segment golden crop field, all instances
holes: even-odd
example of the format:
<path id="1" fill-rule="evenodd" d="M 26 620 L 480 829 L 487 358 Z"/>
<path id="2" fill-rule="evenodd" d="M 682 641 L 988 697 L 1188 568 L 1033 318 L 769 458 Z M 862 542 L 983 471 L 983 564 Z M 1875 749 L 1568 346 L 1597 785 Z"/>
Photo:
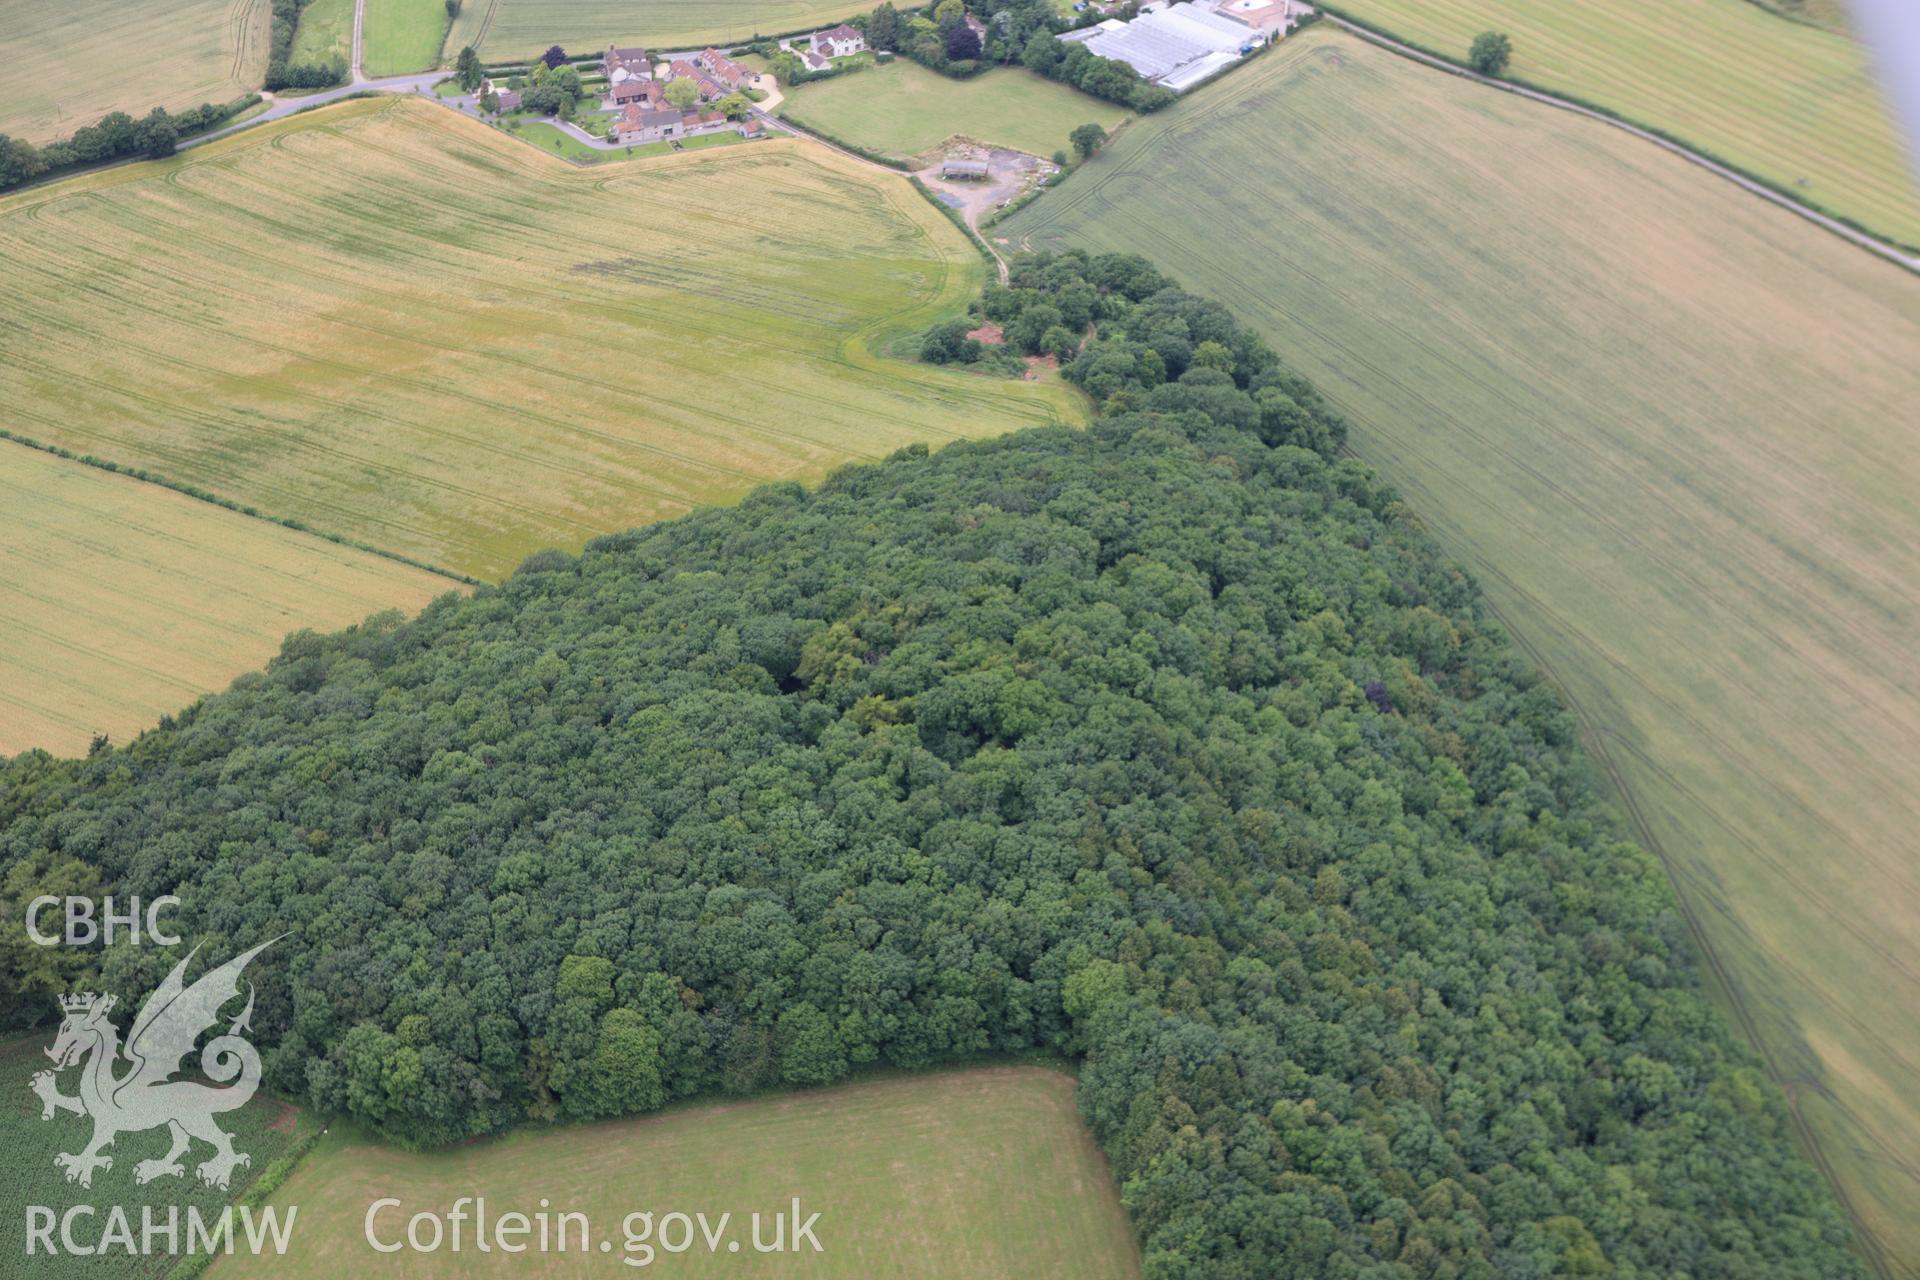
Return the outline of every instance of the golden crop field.
<path id="1" fill-rule="evenodd" d="M 120 742 L 274 656 L 285 633 L 304 627 L 335 630 L 388 607 L 413 610 L 458 584 L 444 577 L 212 505 L 146 482 L 0 440 L 0 757 L 38 746 L 62 754 L 82 754 L 96 732 Z"/>
<path id="2" fill-rule="evenodd" d="M 500 578 L 528 554 L 735 498 L 768 479 L 816 480 L 844 461 L 1084 416 L 1080 395 L 1063 384 L 996 379 L 886 358 L 875 349 L 959 310 L 977 293 L 987 268 L 962 234 L 903 180 L 805 144 L 777 140 L 579 170 L 484 125 L 424 102 L 392 98 L 347 103 L 258 128 L 167 161 L 112 170 L 0 201 L 0 256 L 13 264 L 12 324 L 0 328 L 0 423 L 27 436 L 153 471 L 271 513 L 482 578 Z"/>
<path id="3" fill-rule="evenodd" d="M 626 1273 L 719 1276 L 915 1277 L 919 1280 L 1128 1280 L 1141 1270 L 1137 1249 L 1107 1163 L 1075 1110 L 1073 1077 L 1039 1067 L 997 1067 L 893 1077 L 751 1101 L 677 1109 L 655 1116 L 543 1131 L 522 1129 L 501 1138 L 419 1155 L 347 1136 L 324 1138 L 268 1203 L 299 1208 L 294 1244 L 285 1258 L 224 1257 L 208 1271 L 215 1280 L 391 1275 L 423 1280 L 474 1276 L 587 1277 Z M 510 1212 L 585 1213 L 592 1249 L 580 1252 L 578 1227 L 569 1232 L 569 1251 L 481 1254 L 468 1224 L 461 1251 L 375 1253 L 364 1237 L 368 1209 L 378 1198 L 398 1198 L 403 1208 L 379 1211 L 373 1228 L 384 1244 L 404 1234 L 407 1217 L 424 1209 L 443 1216 L 461 1196 L 485 1197 L 490 1221 Z M 752 1250 L 754 1212 L 762 1215 L 762 1242 L 773 1242 L 771 1218 L 798 1197 L 821 1248 L 761 1255 Z M 704 1214 L 718 1244 L 710 1248 L 697 1228 L 685 1252 L 668 1252 L 681 1238 L 672 1214 Z M 651 1213 L 650 1229 L 630 1244 L 622 1221 L 634 1212 Z"/>
<path id="4" fill-rule="evenodd" d="M 1178 106 L 1139 121 L 1068 183 L 1015 215 L 1001 233 L 1039 246 L 1141 251 L 1189 288 L 1223 300 L 1352 417 L 1354 449 L 1381 469 L 1476 574 L 1507 623 L 1567 692 L 1709 945 L 1718 973 L 1837 1182 L 1897 1276 L 1920 1273 L 1920 962 L 1920 663 L 1920 280 L 1674 156 L 1604 125 L 1479 87 L 1324 28 L 1303 34 Z"/>
<path id="5" fill-rule="evenodd" d="M 4 90 L 0 92 L 0 132 L 39 143 L 62 137 L 114 110 L 140 117 L 158 105 L 174 112 L 210 101 L 224 103 L 259 88 L 267 66 L 270 0 L 0 0 L 0 67 L 5 67 Z"/>
<path id="6" fill-rule="evenodd" d="M 591 53 L 613 44 L 668 50 L 692 48 L 716 42 L 739 41 L 756 34 L 777 34 L 829 26 L 873 7 L 859 0 L 465 0 L 446 45 L 452 51 L 471 44 L 490 62 L 532 56 L 557 43 L 574 54 Z"/>
<path id="7" fill-rule="evenodd" d="M 1462 60 L 1476 34 L 1489 29 L 1505 31 L 1514 43 L 1509 75 L 1546 88 L 1564 91 L 1676 136 L 1883 236 L 1920 246 L 1920 188 L 1866 52 L 1852 37 L 1781 17 L 1748 0 L 1620 0 L 1602 5 L 1571 0 L 1346 0 L 1342 9 L 1409 41 Z"/>

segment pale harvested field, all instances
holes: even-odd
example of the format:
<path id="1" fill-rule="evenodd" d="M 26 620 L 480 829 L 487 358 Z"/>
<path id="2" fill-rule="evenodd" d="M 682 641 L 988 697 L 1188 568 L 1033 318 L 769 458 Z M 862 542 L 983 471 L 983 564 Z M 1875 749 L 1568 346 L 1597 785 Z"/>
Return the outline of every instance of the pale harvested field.
<path id="1" fill-rule="evenodd" d="M 773 141 L 579 170 L 429 103 L 387 99 L 347 103 L 248 132 L 162 163 L 122 168 L 0 201 L 0 257 L 14 264 L 11 324 L 0 326 L 0 422 L 19 433 L 151 471 L 307 524 L 483 578 L 500 578 L 528 554 L 735 498 L 769 479 L 817 480 L 837 464 L 1083 415 L 1072 390 L 975 376 L 878 357 L 874 347 L 959 310 L 979 289 L 986 267 L 961 234 L 903 181 L 795 142 Z"/>
<path id="2" fill-rule="evenodd" d="M 668 50 L 695 47 L 715 42 L 744 40 L 755 34 L 777 34 L 831 26 L 874 6 L 861 0 L 465 0 L 446 47 L 452 50 L 471 44 L 489 61 L 531 57 L 558 43 L 574 54 L 592 53 L 613 44 Z"/>
<path id="3" fill-rule="evenodd" d="M 1142 251 L 1191 288 L 1226 301 L 1353 417 L 1355 450 L 1383 469 L 1480 579 L 1510 626 L 1566 690 L 1674 875 L 1746 1022 L 1895 1275 L 1920 1273 L 1920 678 L 1920 280 L 1676 158 L 1608 127 L 1499 94 L 1325 30 L 1306 34 L 1169 111 L 1137 122 L 1107 153 L 1002 228 L 1040 245 Z"/>
<path id="4" fill-rule="evenodd" d="M 63 137 L 115 110 L 141 117 L 158 105 L 174 112 L 206 102 L 226 102 L 260 88 L 267 64 L 270 0 L 0 0 L 0 67 L 4 68 L 4 91 L 0 91 L 0 132 L 39 143 Z"/>
<path id="5" fill-rule="evenodd" d="M 416 609 L 441 592 L 462 589 L 446 578 L 223 509 L 148 483 L 0 440 L 0 757 L 38 746 L 62 754 L 82 754 L 96 732 L 123 744 L 152 723 L 265 663 L 288 632 L 304 627 L 333 631 L 386 608 Z"/>
<path id="6" fill-rule="evenodd" d="M 683 1109 L 652 1117 L 540 1132 L 530 1130 L 444 1152 L 413 1154 L 346 1138 L 327 1138 L 269 1201 L 299 1208 L 295 1246 L 284 1259 L 223 1258 L 208 1273 L 219 1280 L 269 1275 L 294 1280 L 345 1275 L 404 1276 L 417 1280 L 474 1276 L 595 1277 L 622 1274 L 942 1280 L 1126 1280 L 1139 1274 L 1137 1249 L 1106 1162 L 1074 1109 L 1072 1077 L 1040 1068 L 1002 1067 L 892 1078 L 748 1102 Z M 378 1254 L 365 1243 L 362 1224 L 373 1200 L 394 1196 L 405 1205 L 402 1217 L 389 1208 L 375 1221 L 383 1239 L 416 1211 L 443 1213 L 461 1196 L 485 1196 L 490 1219 L 507 1212 L 570 1211 L 587 1214 L 596 1251 L 482 1255 L 473 1248 L 470 1224 L 462 1252 Z M 692 1251 L 655 1254 L 646 1268 L 624 1266 L 623 1218 L 651 1210 L 657 1233 L 668 1212 L 732 1217 L 711 1253 L 695 1228 Z M 757 1255 L 752 1249 L 751 1214 L 763 1214 L 762 1240 L 772 1242 L 772 1215 L 798 1197 L 822 1250 Z"/>
<path id="7" fill-rule="evenodd" d="M 1848 35 L 1785 19 L 1748 0 L 1611 0 L 1603 5 L 1574 0 L 1345 0 L 1344 9 L 1403 38 L 1463 60 L 1475 35 L 1491 28 L 1509 33 L 1515 50 L 1508 75 L 1567 92 L 1684 139 L 1887 237 L 1920 246 L 1920 187 L 1865 48 Z"/>

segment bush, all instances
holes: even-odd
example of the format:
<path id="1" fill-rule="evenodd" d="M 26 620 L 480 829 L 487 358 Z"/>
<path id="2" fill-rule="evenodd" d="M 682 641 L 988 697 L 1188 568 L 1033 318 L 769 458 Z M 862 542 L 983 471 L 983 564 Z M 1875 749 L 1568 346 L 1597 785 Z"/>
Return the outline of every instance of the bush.
<path id="1" fill-rule="evenodd" d="M 919 356 L 925 362 L 938 364 L 969 363 L 977 361 L 981 355 L 982 343 L 968 336 L 971 327 L 966 320 L 953 320 L 934 326 L 923 339 Z"/>

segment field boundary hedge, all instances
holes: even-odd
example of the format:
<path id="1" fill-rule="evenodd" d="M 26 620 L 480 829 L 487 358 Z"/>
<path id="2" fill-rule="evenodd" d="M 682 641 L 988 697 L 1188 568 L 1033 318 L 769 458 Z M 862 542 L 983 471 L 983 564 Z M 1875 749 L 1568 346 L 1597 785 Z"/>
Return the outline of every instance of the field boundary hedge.
<path id="1" fill-rule="evenodd" d="M 303 1136 L 271 1163 L 267 1168 L 241 1195 L 231 1202 L 230 1210 L 236 1213 L 243 1207 L 256 1209 L 262 1207 L 265 1199 L 281 1186 L 327 1130 L 323 1127 Z M 220 1253 L 195 1253 L 188 1255 L 166 1274 L 165 1280 L 191 1280 L 203 1274 Z"/>
<path id="2" fill-rule="evenodd" d="M 1438 50 L 1351 13 L 1339 5 L 1321 3 L 1319 9 L 1356 34 L 1398 44 L 1460 77 L 1522 96 L 1533 94 L 1553 105 L 1598 117 L 1609 123 L 1648 135 L 1691 159 L 1719 169 L 1762 188 L 1791 205 L 1849 230 L 1873 243 L 1853 242 L 1911 271 L 1920 272 L 1920 265 L 1897 255 L 1920 255 L 1920 248 L 1874 229 L 1845 214 L 1839 213 L 1777 181 L 1757 173 L 1679 135 L 1573 93 L 1512 76 L 1488 76 L 1473 69 L 1465 60 Z M 1385 44 L 1390 52 L 1404 53 Z"/>
<path id="3" fill-rule="evenodd" d="M 482 580 L 397 552 L 329 531 L 315 528 L 295 518 L 279 516 L 141 468 L 127 466 L 90 454 L 82 454 L 0 427 L 0 439 L 111 473 L 153 484 L 205 503 L 441 576 L 465 585 L 477 587 L 487 585 Z"/>
<path id="4" fill-rule="evenodd" d="M 997 276 L 1002 266 L 1002 261 L 989 244 L 969 225 L 958 211 L 947 205 L 916 175 L 910 175 L 909 180 L 913 187 L 963 233 Z"/>
<path id="5" fill-rule="evenodd" d="M 851 142 L 791 115 L 782 113 L 777 117 L 780 121 L 833 146 L 873 163 L 904 172 L 911 172 L 913 167 L 910 162 Z"/>

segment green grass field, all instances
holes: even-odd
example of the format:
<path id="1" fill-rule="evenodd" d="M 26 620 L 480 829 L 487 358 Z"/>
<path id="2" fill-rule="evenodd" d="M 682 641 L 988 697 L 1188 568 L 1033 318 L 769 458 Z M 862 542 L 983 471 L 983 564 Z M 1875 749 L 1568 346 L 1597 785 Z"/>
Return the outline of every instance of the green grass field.
<path id="1" fill-rule="evenodd" d="M 38 746 L 62 754 L 82 754 L 96 732 L 123 743 L 158 719 L 260 665 L 277 652 L 284 634 L 302 627 L 335 630 L 386 607 L 414 609 L 459 583 L 145 483 L 0 439 L 0 704 L 0 757 Z"/>
<path id="2" fill-rule="evenodd" d="M 224 103 L 260 87 L 268 55 L 269 0 L 69 0 L 0 0 L 0 66 L 7 68 L 5 91 L 0 93 L 0 132 L 39 143 L 62 137 L 114 110 L 140 116 L 160 105 L 174 112 L 210 101 Z"/>
<path id="3" fill-rule="evenodd" d="M 808 84 L 788 91 L 779 113 L 865 148 L 905 158 L 924 155 L 955 134 L 1042 156 L 1069 149 L 1068 135 L 1074 127 L 1092 122 L 1111 130 L 1127 115 L 1123 109 L 1022 69 L 1001 69 L 966 80 L 953 80 L 901 58 L 867 71 Z"/>
<path id="4" fill-rule="evenodd" d="M 391 98 L 346 103 L 249 131 L 167 161 L 89 175 L 0 203 L 0 256 L 18 265 L 9 282 L 18 323 L 0 330 L 0 421 L 23 434 L 165 475 L 266 511 L 483 578 L 501 577 L 528 554 L 730 499 L 770 479 L 816 480 L 843 461 L 1084 416 L 1083 400 L 1066 387 L 988 378 L 876 357 L 874 345 L 957 312 L 978 292 L 987 268 L 962 234 L 903 181 L 806 144 L 778 140 L 579 170 L 497 131 L 428 103 Z"/>
<path id="5" fill-rule="evenodd" d="M 364 73 L 371 78 L 406 74 L 432 68 L 440 63 L 443 43 L 448 33 L 449 21 L 443 0 L 366 0 L 363 37 Z"/>
<path id="6" fill-rule="evenodd" d="M 1345 0 L 1343 8 L 1414 43 L 1463 59 L 1474 35 L 1489 28 L 1509 32 L 1515 48 L 1509 75 L 1549 88 L 1566 91 L 1677 136 L 1890 238 L 1920 245 L 1920 191 L 1863 48 L 1848 36 L 1780 17 L 1747 0 L 1627 0 L 1598 6 L 1571 0 Z"/>
<path id="7" fill-rule="evenodd" d="M 270 1203 L 299 1206 L 295 1247 L 285 1259 L 222 1258 L 207 1273 L 218 1280 L 393 1275 L 423 1280 L 471 1276 L 579 1277 L 630 1274 L 849 1277 L 913 1276 L 918 1280 L 1048 1277 L 1052 1280 L 1123 1280 L 1140 1272 L 1136 1247 L 1104 1158 L 1074 1111 L 1072 1077 L 1038 1067 L 1002 1067 L 889 1078 L 774 1098 L 672 1111 L 655 1117 L 517 1134 L 422 1156 L 335 1135 L 322 1140 Z M 381 1233 L 425 1208 L 443 1214 L 460 1196 L 485 1195 L 489 1214 L 568 1210 L 587 1214 L 593 1243 L 608 1240 L 611 1253 L 478 1254 L 469 1235 L 463 1252 L 377 1254 L 364 1241 L 363 1222 L 373 1200 L 396 1196 L 406 1212 L 375 1219 Z M 651 1210 L 657 1234 L 667 1213 L 732 1214 L 726 1241 L 710 1253 L 696 1228 L 694 1248 L 678 1255 L 657 1250 L 645 1270 L 623 1265 L 625 1216 Z M 771 1215 L 797 1197 L 814 1224 L 821 1252 L 754 1254 L 750 1215 L 763 1214 L 763 1240 L 771 1242 Z"/>
<path id="8" fill-rule="evenodd" d="M 351 61 L 354 0 L 310 0 L 302 9 L 292 51 L 292 60 L 297 63 L 317 62 L 336 56 L 347 62 Z"/>
<path id="9" fill-rule="evenodd" d="M 1920 624 L 1920 468 L 1912 412 L 1920 397 L 1920 280 L 1673 156 L 1603 125 L 1477 87 L 1322 27 L 1187 101 L 1138 123 L 1082 171 L 999 228 L 1037 246 L 1142 251 L 1190 288 L 1224 300 L 1353 417 L 1355 449 L 1387 474 L 1454 553 L 1469 562 L 1511 628 L 1569 693 L 1709 941 L 1724 979 L 1850 1201 L 1900 1276 L 1920 1275 L 1920 972 L 1911 945 L 1920 924 L 1920 682 L 1912 658 Z"/>
<path id="10" fill-rule="evenodd" d="M 590 53 L 614 44 L 665 50 L 691 48 L 718 41 L 741 41 L 755 34 L 776 34 L 830 26 L 873 6 L 855 0 L 465 0 L 447 45 L 452 50 L 471 44 L 490 62 L 532 56 L 557 43 L 575 53 Z"/>
<path id="11" fill-rule="evenodd" d="M 0 1043 L 0 1095 L 9 1100 L 0 1113 L 0 1133 L 7 1156 L 0 1178 L 0 1199 L 9 1209 L 9 1254 L 26 1246 L 21 1226 L 22 1205 L 42 1205 L 61 1215 L 73 1204 L 96 1205 L 97 1217 L 77 1219 L 76 1232 L 83 1241 L 104 1231 L 107 1206 L 124 1206 L 138 1240 L 141 1205 L 153 1204 L 164 1222 L 165 1205 L 180 1205 L 183 1253 L 186 1211 L 192 1205 L 209 1222 L 315 1124 L 291 1105 L 257 1096 L 244 1107 L 221 1117 L 220 1126 L 232 1136 L 235 1149 L 251 1157 L 251 1164 L 237 1171 L 227 1193 L 208 1187 L 194 1176 L 193 1166 L 209 1156 L 210 1148 L 197 1143 L 186 1161 L 185 1177 L 160 1179 L 141 1187 L 133 1178 L 138 1161 L 163 1156 L 169 1143 L 164 1129 L 122 1134 L 112 1146 L 113 1167 L 96 1172 L 90 1189 L 67 1183 L 53 1156 L 81 1151 L 92 1133 L 91 1121 L 63 1111 L 43 1122 L 40 1101 L 29 1089 L 30 1077 L 51 1065 L 41 1052 L 54 1040 L 54 1027 Z M 35 1255 L 29 1267 L 25 1259 L 7 1266 L 6 1274 L 58 1280 L 121 1277 L 130 1280 L 161 1280 L 180 1260 L 164 1252 L 135 1258 L 118 1249 L 99 1257 Z M 58 1079 L 62 1093 L 77 1094 L 79 1069 L 70 1068 Z M 131 1013 L 118 1020 L 124 1033 L 131 1020 Z"/>

